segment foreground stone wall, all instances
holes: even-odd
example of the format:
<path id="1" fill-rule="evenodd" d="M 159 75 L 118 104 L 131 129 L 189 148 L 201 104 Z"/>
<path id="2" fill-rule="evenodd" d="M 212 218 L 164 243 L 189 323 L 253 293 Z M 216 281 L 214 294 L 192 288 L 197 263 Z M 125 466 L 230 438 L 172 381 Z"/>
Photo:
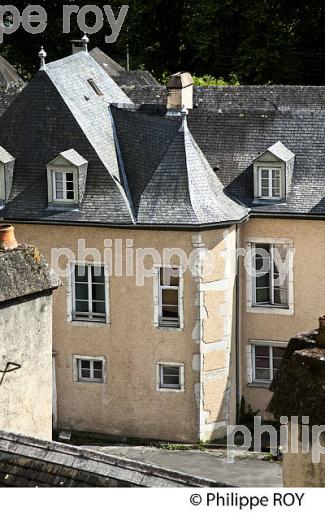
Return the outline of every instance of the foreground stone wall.
<path id="1" fill-rule="evenodd" d="M 14 432 L 50 441 L 52 436 L 52 296 L 43 296 L 36 298 L 31 298 L 19 303 L 8 304 L 0 306 L 0 370 L 5 370 L 6 366 L 14 371 L 4 374 L 0 374 L 0 414 L 0 430 Z"/>

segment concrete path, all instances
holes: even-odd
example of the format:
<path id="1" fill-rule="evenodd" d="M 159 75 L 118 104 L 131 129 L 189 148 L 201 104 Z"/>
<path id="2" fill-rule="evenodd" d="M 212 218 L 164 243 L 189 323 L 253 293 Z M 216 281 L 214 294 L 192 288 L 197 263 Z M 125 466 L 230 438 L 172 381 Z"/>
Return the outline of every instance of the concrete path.
<path id="1" fill-rule="evenodd" d="M 228 463 L 226 459 L 225 450 L 203 451 L 183 451 L 169 450 L 147 447 L 113 446 L 86 446 L 87 448 L 109 454 L 142 462 L 169 469 L 187 473 L 200 477 L 224 482 L 231 486 L 246 487 L 282 487 L 282 465 L 279 463 L 262 460 L 263 456 L 259 454 L 252 453 L 234 452 L 235 459 L 233 463 Z"/>

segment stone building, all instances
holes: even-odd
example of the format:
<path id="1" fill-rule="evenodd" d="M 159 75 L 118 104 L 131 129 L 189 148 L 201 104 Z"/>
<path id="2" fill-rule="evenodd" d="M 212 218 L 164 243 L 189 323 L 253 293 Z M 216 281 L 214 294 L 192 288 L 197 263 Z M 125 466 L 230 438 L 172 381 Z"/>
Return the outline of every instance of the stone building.
<path id="1" fill-rule="evenodd" d="M 34 246 L 18 245 L 14 237 L 13 226 L 2 224 L 0 228 L 0 411 L 0 430 L 19 433 L 47 440 L 52 439 L 52 293 L 59 285 L 58 278 L 48 267 L 44 259 Z"/>
<path id="2" fill-rule="evenodd" d="M 10 188 L 3 189 L 3 219 L 14 222 L 26 243 L 37 243 L 49 261 L 66 274 L 64 287 L 54 294 L 53 346 L 55 353 L 57 428 L 88 431 L 118 435 L 189 441 L 222 437 L 227 425 L 235 425 L 242 397 L 266 418 L 270 383 L 281 362 L 288 340 L 299 330 L 311 328 L 315 313 L 323 314 L 325 284 L 319 276 L 323 264 L 325 200 L 323 160 L 325 89 L 321 87 L 245 87 L 194 89 L 189 74 L 175 74 L 166 87 L 152 86 L 121 89 L 85 49 L 54 63 L 45 63 L 45 53 L 41 53 L 42 66 L 38 73 L 0 119 L 0 174 Z M 313 292 L 313 307 L 305 309 L 306 293 Z M 263 254 L 270 260 L 266 271 Z M 211 270 L 203 269 L 210 258 Z"/>

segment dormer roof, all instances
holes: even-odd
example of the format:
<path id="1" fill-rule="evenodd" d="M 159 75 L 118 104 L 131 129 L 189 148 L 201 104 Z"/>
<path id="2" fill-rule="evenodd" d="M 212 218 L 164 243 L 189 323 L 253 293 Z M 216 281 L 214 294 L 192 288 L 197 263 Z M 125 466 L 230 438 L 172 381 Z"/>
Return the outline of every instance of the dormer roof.
<path id="1" fill-rule="evenodd" d="M 274 157 L 280 161 L 287 162 L 295 158 L 295 157 L 294 153 L 285 146 L 283 144 L 281 141 L 277 141 L 276 143 L 271 146 L 262 154 L 256 159 L 257 161 L 261 159 L 267 152 L 272 154 Z"/>
<path id="2" fill-rule="evenodd" d="M 51 161 L 50 161 L 49 165 L 56 163 L 62 158 L 69 163 L 77 167 L 83 166 L 84 165 L 88 163 L 88 161 L 81 156 L 76 150 L 72 149 L 62 152 L 55 158 Z"/>

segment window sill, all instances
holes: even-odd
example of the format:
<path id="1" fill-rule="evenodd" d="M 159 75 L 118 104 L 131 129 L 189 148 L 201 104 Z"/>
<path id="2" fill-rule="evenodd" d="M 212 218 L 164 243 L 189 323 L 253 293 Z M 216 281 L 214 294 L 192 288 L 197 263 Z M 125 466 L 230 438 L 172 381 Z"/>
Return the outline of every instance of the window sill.
<path id="1" fill-rule="evenodd" d="M 100 385 L 104 384 L 104 381 L 95 381 L 89 380 L 91 381 L 83 380 L 76 380 L 78 381 L 74 381 L 81 384 L 91 384 Z"/>
<path id="2" fill-rule="evenodd" d="M 249 387 L 256 388 L 260 388 L 269 389 L 270 385 L 271 385 L 271 381 L 269 382 L 261 382 L 255 381 L 257 382 L 248 383 L 247 386 Z"/>
<path id="3" fill-rule="evenodd" d="M 105 327 L 110 326 L 110 323 L 108 322 L 101 322 L 91 321 L 87 321 L 71 320 L 73 321 L 69 321 L 66 323 L 70 326 L 79 327 L 91 327 L 89 328 L 96 327 Z"/>
<path id="4" fill-rule="evenodd" d="M 248 306 L 246 309 L 247 312 L 252 313 L 268 314 L 287 315 L 294 315 L 294 309 L 289 307 L 290 308 L 286 308 L 274 306 Z"/>
<path id="5" fill-rule="evenodd" d="M 183 330 L 183 328 L 179 327 L 173 327 L 161 325 L 158 325 L 156 328 L 162 331 L 171 332 L 179 332 Z"/>
<path id="6" fill-rule="evenodd" d="M 55 211 L 68 212 L 66 211 L 80 212 L 80 208 L 74 204 L 75 205 L 68 205 L 70 204 L 65 205 L 61 204 L 63 205 L 52 205 L 47 207 L 47 211 Z"/>
<path id="7" fill-rule="evenodd" d="M 158 392 L 167 393 L 184 393 L 185 391 L 185 389 L 183 388 L 179 389 L 165 388 L 160 388 L 160 387 L 156 389 Z"/>

